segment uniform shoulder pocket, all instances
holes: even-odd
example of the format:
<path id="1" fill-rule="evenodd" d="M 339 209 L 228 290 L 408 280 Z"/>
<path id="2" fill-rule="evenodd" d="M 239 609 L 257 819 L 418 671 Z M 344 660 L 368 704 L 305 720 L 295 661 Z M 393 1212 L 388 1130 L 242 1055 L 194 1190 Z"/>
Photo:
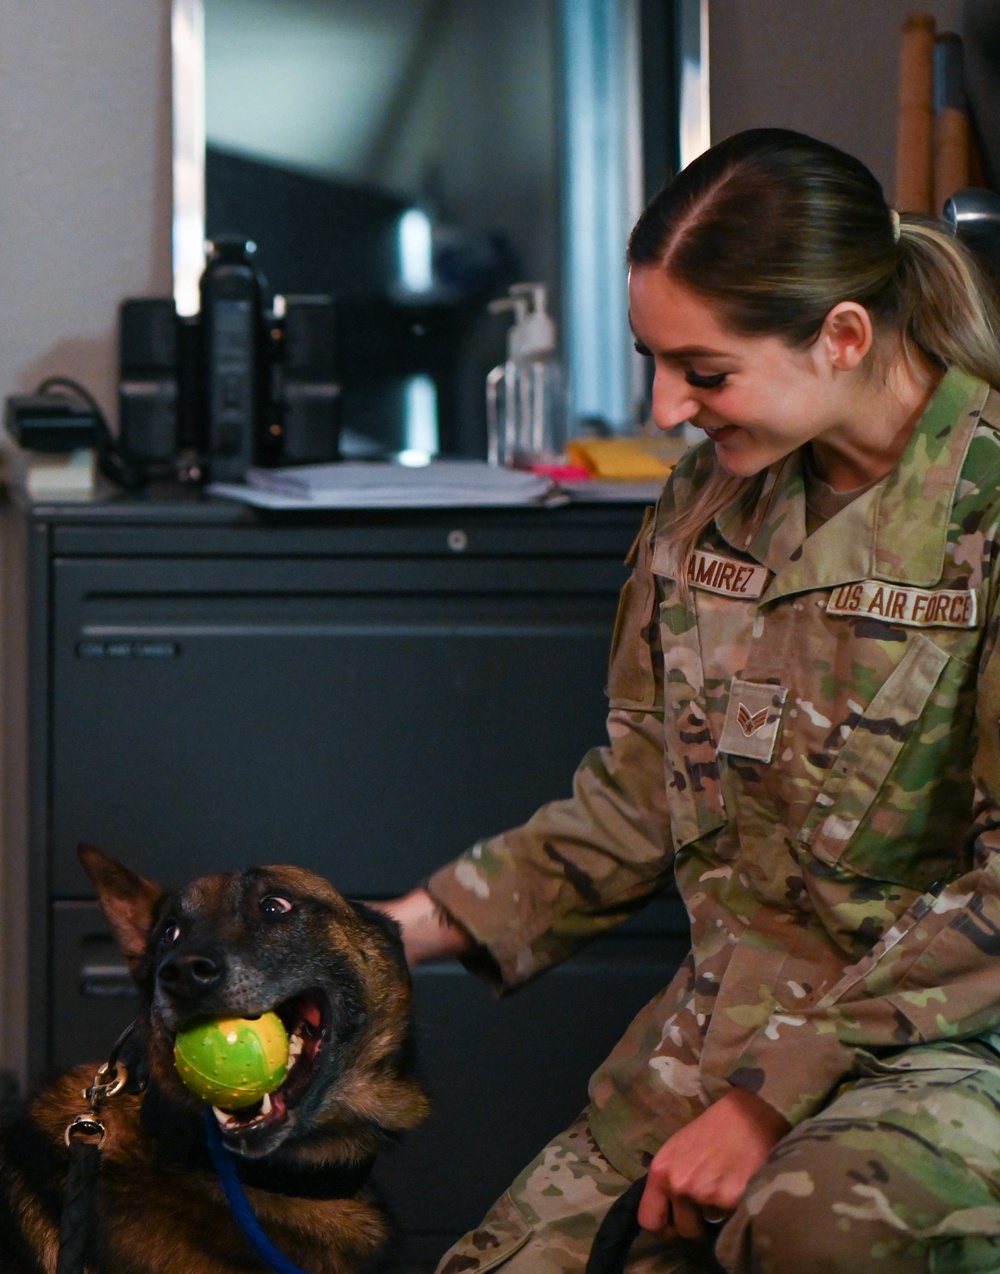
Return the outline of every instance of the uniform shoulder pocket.
<path id="1" fill-rule="evenodd" d="M 635 709 L 654 709 L 662 704 L 662 681 L 659 655 L 660 647 L 656 585 L 652 570 L 652 550 L 654 526 L 654 508 L 649 506 L 645 512 L 642 526 L 626 559 L 633 570 L 621 591 L 610 651 L 607 693 L 611 707 Z"/>

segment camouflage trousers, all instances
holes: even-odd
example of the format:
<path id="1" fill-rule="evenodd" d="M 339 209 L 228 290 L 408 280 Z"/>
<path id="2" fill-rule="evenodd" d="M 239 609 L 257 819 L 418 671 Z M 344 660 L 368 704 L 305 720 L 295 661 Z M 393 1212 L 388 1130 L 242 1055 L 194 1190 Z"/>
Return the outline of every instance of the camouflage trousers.
<path id="1" fill-rule="evenodd" d="M 822 1112 L 793 1129 L 751 1181 L 738 1210 L 703 1243 L 668 1244 L 645 1233 L 633 1245 L 626 1274 L 802 1274 L 918 1274 L 996 1274 L 1000 1269 L 1000 1059 L 983 1045 L 968 1043 L 920 1046 L 880 1060 L 864 1056 L 853 1078 L 841 1085 Z M 585 1113 L 525 1169 L 476 1230 L 465 1236 L 439 1263 L 437 1274 L 581 1274 L 602 1215 L 630 1183 L 608 1163 L 590 1134 Z"/>

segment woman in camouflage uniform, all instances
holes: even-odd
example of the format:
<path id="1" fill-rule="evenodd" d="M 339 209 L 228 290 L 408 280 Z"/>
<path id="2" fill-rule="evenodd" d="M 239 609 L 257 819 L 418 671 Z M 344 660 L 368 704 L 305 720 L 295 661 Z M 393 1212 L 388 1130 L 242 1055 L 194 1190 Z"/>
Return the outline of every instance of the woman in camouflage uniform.
<path id="1" fill-rule="evenodd" d="M 638 537 L 616 627 L 609 682 L 609 745 L 584 758 L 570 799 L 546 806 L 522 828 L 480 843 L 394 907 L 414 962 L 449 954 L 490 962 L 499 986 L 510 990 L 630 914 L 675 878 L 691 919 L 692 953 L 670 986 L 638 1015 L 621 1043 L 592 1079 L 587 1113 L 526 1170 L 481 1226 L 442 1261 L 442 1274 L 501 1268 L 511 1274 L 582 1270 L 599 1220 L 630 1182 L 648 1173 L 629 1271 L 997 1271 L 1000 1267 L 1000 922 L 1000 396 L 1000 364 L 991 313 L 964 252 L 938 224 L 890 211 L 872 174 L 844 153 L 794 133 L 761 129 L 729 139 L 694 162 L 646 209 L 629 242 L 631 319 L 640 350 L 654 360 L 653 419 L 663 429 L 689 420 L 708 437 L 680 463 Z"/>

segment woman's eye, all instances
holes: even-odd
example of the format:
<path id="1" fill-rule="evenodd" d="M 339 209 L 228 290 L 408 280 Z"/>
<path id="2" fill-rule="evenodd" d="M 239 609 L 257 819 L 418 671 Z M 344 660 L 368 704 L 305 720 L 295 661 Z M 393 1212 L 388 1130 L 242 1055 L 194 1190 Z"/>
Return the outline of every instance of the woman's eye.
<path id="1" fill-rule="evenodd" d="M 708 375 L 703 375 L 689 369 L 685 375 L 689 386 L 705 389 L 717 389 L 723 387 L 729 374 L 724 372 Z"/>
<path id="2" fill-rule="evenodd" d="M 292 910 L 292 904 L 288 899 L 278 896 L 270 895 L 263 898 L 260 903 L 260 908 L 265 914 L 273 916 L 284 914 Z"/>
<path id="3" fill-rule="evenodd" d="M 167 946 L 175 944 L 181 936 L 181 929 L 177 922 L 170 920 L 164 930 L 161 940 L 161 944 Z"/>

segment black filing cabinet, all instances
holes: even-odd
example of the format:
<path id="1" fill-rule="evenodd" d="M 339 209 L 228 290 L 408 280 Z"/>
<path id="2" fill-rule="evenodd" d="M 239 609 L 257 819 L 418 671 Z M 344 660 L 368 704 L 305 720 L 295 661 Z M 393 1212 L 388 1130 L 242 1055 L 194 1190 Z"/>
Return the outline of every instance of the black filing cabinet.
<path id="1" fill-rule="evenodd" d="M 4 793 L 0 928 L 3 944 L 3 1065 L 34 1078 L 50 1067 L 104 1057 L 132 1007 L 128 982 L 74 854 L 80 840 L 98 844 L 147 875 L 175 885 L 197 874 L 257 862 L 293 862 L 319 871 L 352 897 L 380 898 L 401 893 L 478 837 L 522 821 L 545 799 L 565 795 L 582 752 L 604 739 L 606 656 L 625 556 L 642 516 L 637 503 L 548 508 L 264 514 L 224 501 L 167 493 L 60 503 L 30 502 L 9 493 L 3 510 L 2 691 Z M 431 1256 L 477 1218 L 529 1156 L 584 1104 L 586 1078 L 642 1003 L 665 983 L 684 951 L 683 914 L 669 897 L 565 966 L 501 1002 L 456 965 L 418 971 L 415 994 L 422 1065 L 435 1107 L 429 1124 L 384 1158 L 378 1172 L 414 1257 Z"/>

